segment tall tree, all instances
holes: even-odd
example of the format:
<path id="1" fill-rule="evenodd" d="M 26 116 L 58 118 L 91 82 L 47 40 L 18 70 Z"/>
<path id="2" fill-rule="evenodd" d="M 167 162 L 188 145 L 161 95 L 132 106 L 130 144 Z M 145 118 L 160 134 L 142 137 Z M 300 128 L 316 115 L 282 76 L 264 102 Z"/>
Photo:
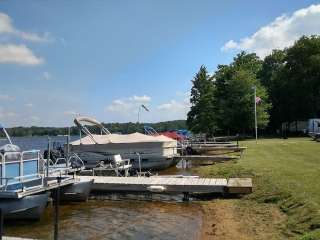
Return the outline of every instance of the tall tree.
<path id="1" fill-rule="evenodd" d="M 289 81 L 287 83 L 288 92 L 287 96 L 292 98 L 292 103 L 294 107 L 294 119 L 289 120 L 299 120 L 320 116 L 320 41 L 320 36 L 314 36 L 306 37 L 304 36 L 297 41 L 294 45 L 287 50 L 285 69 L 286 76 Z"/>
<path id="2" fill-rule="evenodd" d="M 271 55 L 267 56 L 264 60 L 263 66 L 259 74 L 262 83 L 268 90 L 273 107 L 270 112 L 271 116 L 271 120 L 270 127 L 278 130 L 283 122 L 291 122 L 299 120 L 305 120 L 309 118 L 320 117 L 320 37 L 318 36 L 309 36 L 311 37 L 302 36 L 293 46 L 282 51 L 278 50 L 274 50 Z"/>
<path id="3" fill-rule="evenodd" d="M 271 54 L 264 59 L 261 70 L 258 75 L 260 79 L 261 83 L 266 89 L 268 93 L 270 101 L 272 104 L 270 111 L 270 120 L 269 127 L 275 131 L 287 117 L 292 111 L 286 96 L 287 95 L 286 82 L 288 80 L 285 75 L 284 69 L 286 61 L 286 50 L 274 50 Z"/>
<path id="4" fill-rule="evenodd" d="M 268 102 L 268 96 L 266 90 L 260 83 L 257 78 L 257 75 L 261 68 L 262 61 L 254 54 L 248 54 L 242 52 L 235 57 L 233 62 L 229 65 L 218 66 L 218 69 L 215 74 L 215 84 L 216 88 L 215 95 L 215 107 L 219 128 L 225 130 L 234 132 L 245 131 L 254 128 L 254 106 L 253 87 L 256 86 L 257 90 L 257 94 L 262 100 L 257 108 L 258 124 L 260 128 L 264 128 L 268 123 L 269 116 L 268 111 L 270 105 Z"/>
<path id="5" fill-rule="evenodd" d="M 191 108 L 188 113 L 187 120 L 187 124 L 190 130 L 196 133 L 205 133 L 212 137 L 216 129 L 216 121 L 214 113 L 214 107 L 213 103 L 214 97 L 214 85 L 212 79 L 208 74 L 207 70 L 205 66 L 201 66 L 199 71 L 196 75 L 192 81 L 191 98 L 190 97 Z"/>

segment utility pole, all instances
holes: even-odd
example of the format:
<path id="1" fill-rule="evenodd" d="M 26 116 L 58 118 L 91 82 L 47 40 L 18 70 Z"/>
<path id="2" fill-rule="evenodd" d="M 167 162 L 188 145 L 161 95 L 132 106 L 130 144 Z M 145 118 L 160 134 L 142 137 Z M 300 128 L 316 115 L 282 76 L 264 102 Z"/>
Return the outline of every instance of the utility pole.
<path id="1" fill-rule="evenodd" d="M 140 119 L 140 118 L 141 104 L 140 106 L 139 104 L 138 113 L 138 119 L 137 123 L 139 123 Z"/>
<path id="2" fill-rule="evenodd" d="M 254 108 L 255 124 L 255 134 L 256 144 L 258 139 L 258 135 L 257 120 L 257 109 L 256 94 L 256 86 L 253 87 L 254 93 Z"/>
<path id="3" fill-rule="evenodd" d="M 50 155 L 51 151 L 51 140 L 49 136 L 48 137 L 48 144 L 47 155 L 46 170 L 46 177 L 49 177 L 49 171 L 50 159 L 51 153 Z"/>

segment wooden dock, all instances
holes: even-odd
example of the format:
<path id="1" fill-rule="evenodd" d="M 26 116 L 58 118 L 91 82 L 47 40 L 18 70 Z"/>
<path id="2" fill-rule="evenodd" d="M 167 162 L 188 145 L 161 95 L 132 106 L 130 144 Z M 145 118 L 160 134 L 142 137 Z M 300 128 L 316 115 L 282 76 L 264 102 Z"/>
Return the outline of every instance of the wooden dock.
<path id="1" fill-rule="evenodd" d="M 247 149 L 247 147 L 231 146 L 213 146 L 215 147 L 209 146 L 200 146 L 196 147 L 192 146 L 192 149 L 196 151 L 225 151 L 229 150 L 227 151 L 233 151 L 235 152 L 240 151 L 238 152 L 243 151 Z"/>
<path id="2" fill-rule="evenodd" d="M 117 177 L 95 176 L 78 176 L 85 181 L 93 179 L 94 183 L 92 189 L 94 191 L 119 192 L 145 192 L 168 193 L 222 193 L 243 194 L 252 193 L 252 183 L 251 178 L 232 178 L 228 179 L 222 178 L 186 178 L 164 177 Z"/>
<path id="3" fill-rule="evenodd" d="M 173 157 L 176 159 L 189 161 L 194 161 L 199 162 L 204 161 L 217 162 L 230 160 L 239 159 L 239 157 L 237 156 L 219 155 L 182 155 L 178 156 Z"/>
<path id="4" fill-rule="evenodd" d="M 26 238 L 14 237 L 8 236 L 2 236 L 2 240 L 32 240 L 34 239 Z"/>

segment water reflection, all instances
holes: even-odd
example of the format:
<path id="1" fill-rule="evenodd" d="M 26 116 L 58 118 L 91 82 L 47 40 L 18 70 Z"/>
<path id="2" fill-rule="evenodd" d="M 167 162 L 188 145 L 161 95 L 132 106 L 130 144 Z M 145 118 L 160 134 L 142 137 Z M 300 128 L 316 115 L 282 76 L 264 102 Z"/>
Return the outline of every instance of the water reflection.
<path id="1" fill-rule="evenodd" d="M 59 235 L 60 239 L 198 239 L 202 218 L 201 211 L 196 203 L 180 203 L 133 201 L 123 201 L 91 200 L 86 203 L 62 205 L 60 209 L 60 233 Z M 53 209 L 48 207 L 41 221 L 30 223 L 17 223 L 6 226 L 6 234 L 16 236 L 43 239 L 53 239 L 53 218 L 52 213 Z"/>
<path id="2" fill-rule="evenodd" d="M 101 200 L 91 200 L 86 203 L 72 203 L 60 206 L 59 229 L 59 239 L 137 239 L 141 240 L 146 239 L 176 239 L 191 240 L 198 239 L 200 229 L 202 221 L 202 213 L 197 203 L 193 202 L 187 203 L 180 203 L 182 196 L 175 196 L 171 199 L 163 199 L 163 195 L 158 201 L 145 201 L 129 200 L 131 196 L 125 200 L 119 201 L 109 200 L 105 197 L 101 197 Z M 41 220 L 36 222 L 16 222 L 6 223 L 5 228 L 5 235 L 41 239 L 53 239 L 53 208 L 49 206 Z M 44 150 L 47 146 L 47 137 L 23 137 L 21 138 L 13 138 L 13 143 L 19 145 L 23 150 L 36 149 Z M 186 169 L 173 167 L 162 172 L 159 174 L 185 174 L 190 175 L 190 169 Z M 66 137 L 53 137 L 52 141 L 66 142 Z M 163 202 L 163 200 L 174 200 L 171 202 Z"/>

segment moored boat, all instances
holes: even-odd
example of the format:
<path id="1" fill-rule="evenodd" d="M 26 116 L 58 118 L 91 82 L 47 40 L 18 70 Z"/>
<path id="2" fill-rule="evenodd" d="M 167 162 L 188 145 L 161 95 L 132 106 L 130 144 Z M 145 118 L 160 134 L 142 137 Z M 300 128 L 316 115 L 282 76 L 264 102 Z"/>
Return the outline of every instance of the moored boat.
<path id="1" fill-rule="evenodd" d="M 39 173 L 40 158 L 39 151 L 35 150 L 27 151 L 21 151 L 19 147 L 12 144 L 10 137 L 3 126 L 0 124 L 0 130 L 2 130 L 7 138 L 9 144 L 6 144 L 0 147 L 0 204 L 4 218 L 17 219 L 39 219 L 44 210 L 47 203 L 49 194 L 44 192 L 42 193 L 32 194 L 33 191 L 43 188 L 43 177 Z M 24 193 L 24 196 L 19 197 L 19 193 Z M 25 194 L 29 192 L 30 194 Z"/>
<path id="2" fill-rule="evenodd" d="M 94 168 L 102 161 L 106 163 L 111 162 L 114 155 L 119 154 L 125 159 L 130 159 L 133 168 L 138 169 L 141 164 L 141 169 L 153 170 L 166 168 L 176 164 L 178 160 L 174 158 L 177 154 L 177 141 L 164 136 L 151 136 L 139 133 L 125 134 L 112 134 L 100 123 L 94 119 L 85 117 L 80 117 L 73 120 L 83 134 L 86 135 L 78 140 L 71 142 L 69 146 L 71 152 L 76 153 L 83 161 L 87 169 L 88 168 Z M 100 134 L 92 134 L 87 126 L 95 127 L 99 127 Z"/>
<path id="3" fill-rule="evenodd" d="M 41 193 L 43 194 L 38 194 L 22 197 L 24 198 L 18 199 L 0 199 L 0 208 L 2 209 L 3 213 L 2 213 L 5 219 L 33 220 L 37 220 L 41 218 L 42 214 L 44 211 L 47 204 L 48 200 L 49 193 Z"/>
<path id="4" fill-rule="evenodd" d="M 80 181 L 76 182 L 71 185 L 65 187 L 61 189 L 60 196 L 60 200 L 63 201 L 72 201 L 76 202 L 81 201 L 87 201 L 93 184 L 93 180 L 89 180 L 91 181 Z"/>

